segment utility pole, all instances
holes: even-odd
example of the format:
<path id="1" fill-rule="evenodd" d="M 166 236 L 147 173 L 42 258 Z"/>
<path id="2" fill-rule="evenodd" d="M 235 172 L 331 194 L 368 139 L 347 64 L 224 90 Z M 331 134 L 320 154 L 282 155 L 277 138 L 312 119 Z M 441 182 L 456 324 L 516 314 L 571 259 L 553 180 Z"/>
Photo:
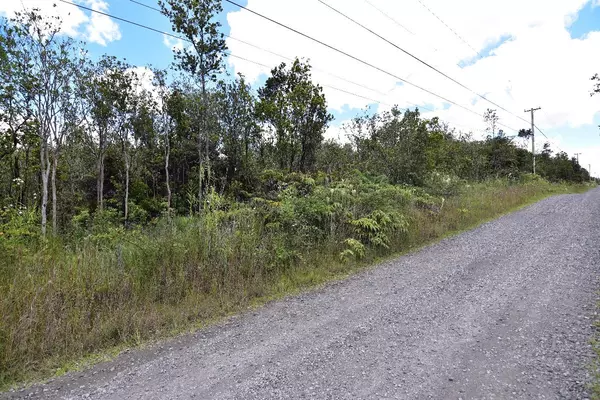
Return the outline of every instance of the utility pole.
<path id="1" fill-rule="evenodd" d="M 583 153 L 575 153 L 575 155 L 577 159 L 577 163 L 579 166 L 579 156 Z"/>
<path id="2" fill-rule="evenodd" d="M 525 112 L 530 112 L 531 114 L 531 128 L 532 146 L 533 168 L 533 174 L 537 173 L 536 172 L 536 167 L 535 146 L 535 131 L 534 116 L 534 112 L 542 109 L 539 107 L 537 108 L 532 108 L 528 110 L 525 110 Z"/>

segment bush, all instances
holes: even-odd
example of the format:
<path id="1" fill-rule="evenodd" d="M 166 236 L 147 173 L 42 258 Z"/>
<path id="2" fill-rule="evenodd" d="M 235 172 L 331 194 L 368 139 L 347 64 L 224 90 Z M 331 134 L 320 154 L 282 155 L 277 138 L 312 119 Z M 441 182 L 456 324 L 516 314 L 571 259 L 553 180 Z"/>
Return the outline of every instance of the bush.
<path id="1" fill-rule="evenodd" d="M 436 171 L 429 174 L 425 180 L 425 188 L 432 194 L 438 196 L 446 196 L 444 197 L 454 196 L 460 193 L 460 189 L 464 186 L 465 182 L 454 175 L 438 172 Z"/>

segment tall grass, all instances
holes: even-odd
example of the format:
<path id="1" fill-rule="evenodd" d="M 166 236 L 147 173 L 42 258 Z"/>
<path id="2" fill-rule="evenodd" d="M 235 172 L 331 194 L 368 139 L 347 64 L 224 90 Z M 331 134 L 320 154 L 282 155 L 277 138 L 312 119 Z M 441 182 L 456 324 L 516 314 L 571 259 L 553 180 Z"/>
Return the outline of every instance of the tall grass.
<path id="1" fill-rule="evenodd" d="M 164 337 L 275 297 L 343 275 L 371 262 L 376 258 L 404 251 L 458 230 L 464 229 L 547 195 L 576 190 L 573 186 L 550 184 L 544 181 L 516 184 L 500 181 L 461 187 L 452 193 L 432 195 L 421 190 L 370 182 L 344 182 L 331 186 L 316 185 L 311 179 L 286 187 L 274 200 L 258 199 L 245 204 L 229 203 L 215 194 L 202 216 L 160 221 L 154 226 L 132 231 L 113 228 L 99 232 L 82 234 L 72 239 L 53 239 L 49 241 L 16 240 L 0 235 L 0 388 L 16 382 L 47 375 L 68 361 L 120 345 L 135 345 L 150 339 Z"/>

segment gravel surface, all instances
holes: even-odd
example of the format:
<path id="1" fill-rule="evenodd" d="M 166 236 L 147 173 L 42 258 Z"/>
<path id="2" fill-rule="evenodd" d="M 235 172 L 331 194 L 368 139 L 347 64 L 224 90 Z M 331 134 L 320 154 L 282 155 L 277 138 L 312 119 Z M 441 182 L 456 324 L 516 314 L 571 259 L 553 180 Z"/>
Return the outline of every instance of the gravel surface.
<path id="1" fill-rule="evenodd" d="M 213 327 L 142 350 L 131 351 L 110 362 L 21 391 L 0 395 L 8 398 L 111 399 L 495 399 L 519 398 L 552 399 L 558 398 L 585 399 L 591 353 L 589 341 L 593 334 L 600 264 L 600 188 L 584 194 L 556 196 L 482 226 L 318 290 L 276 302 Z"/>

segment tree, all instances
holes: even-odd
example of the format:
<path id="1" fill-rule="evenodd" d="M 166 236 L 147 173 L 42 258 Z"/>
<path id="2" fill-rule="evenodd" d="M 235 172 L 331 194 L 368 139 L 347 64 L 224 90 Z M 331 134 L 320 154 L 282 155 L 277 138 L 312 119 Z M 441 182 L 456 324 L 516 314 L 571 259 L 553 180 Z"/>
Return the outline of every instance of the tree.
<path id="1" fill-rule="evenodd" d="M 0 70 L 0 129 L 0 159 L 10 156 L 11 165 L 9 189 L 9 196 L 19 203 L 23 203 L 23 185 L 13 183 L 22 181 L 19 149 L 27 144 L 26 136 L 30 137 L 35 134 L 32 111 L 31 75 L 28 66 L 30 56 L 24 47 L 27 33 L 5 18 L 0 18 Z"/>
<path id="2" fill-rule="evenodd" d="M 172 203 L 172 194 L 170 178 L 170 168 L 171 150 L 173 137 L 177 130 L 181 132 L 189 129 L 189 123 L 186 111 L 186 101 L 184 93 L 178 84 L 168 85 L 166 71 L 162 70 L 154 70 L 154 83 L 158 96 L 158 104 L 156 104 L 156 111 L 157 115 L 154 120 L 155 130 L 161 137 L 163 149 L 164 161 L 165 184 L 167 192 L 167 214 L 170 218 Z"/>
<path id="3" fill-rule="evenodd" d="M 119 138 L 121 145 L 125 171 L 124 208 L 124 220 L 127 225 L 129 222 L 129 213 L 131 170 L 136 161 L 137 151 L 141 143 L 150 143 L 154 133 L 153 116 L 153 111 L 157 106 L 152 94 L 141 85 L 139 78 L 133 71 L 129 70 L 125 72 L 130 84 L 128 97 L 125 110 L 118 110 L 125 113 L 126 122 L 120 132 Z"/>
<path id="4" fill-rule="evenodd" d="M 251 92 L 251 88 L 241 74 L 236 80 L 230 83 L 220 82 L 218 88 L 218 112 L 222 135 L 219 144 L 222 150 L 221 157 L 225 162 L 226 166 L 225 179 L 229 183 L 236 179 L 248 179 L 250 174 L 252 153 L 260 137 L 260 130 L 255 118 L 255 99 Z"/>
<path id="5" fill-rule="evenodd" d="M 40 166 L 42 182 L 41 215 L 41 227 L 42 235 L 46 234 L 49 180 L 52 173 L 53 233 L 57 233 L 57 215 L 56 170 L 61 147 L 68 132 L 77 124 L 77 111 L 73 100 L 80 97 L 77 78 L 85 56 L 75 44 L 73 40 L 60 35 L 61 23 L 59 18 L 43 18 L 36 9 L 16 16 L 15 24 L 19 37 L 23 44 L 22 55 L 25 61 L 21 62 L 20 75 L 24 73 L 28 91 L 27 97 L 31 99 L 32 115 L 35 120 L 40 149 Z"/>
<path id="6" fill-rule="evenodd" d="M 94 130 L 90 132 L 90 140 L 91 146 L 96 156 L 97 178 L 97 205 L 99 210 L 103 210 L 104 204 L 105 158 L 109 143 L 116 140 L 120 144 L 124 158 L 126 173 L 126 182 L 124 212 L 126 220 L 128 212 L 128 191 L 130 163 L 129 152 L 130 144 L 131 120 L 136 100 L 134 91 L 136 77 L 131 71 L 131 65 L 110 56 L 104 56 L 98 63 L 88 92 L 91 103 L 91 112 Z"/>
<path id="7" fill-rule="evenodd" d="M 486 132 L 491 135 L 492 139 L 496 134 L 497 125 L 499 120 L 499 118 L 497 115 L 496 110 L 491 109 L 487 109 L 485 113 L 484 114 L 484 122 L 489 126 L 486 128 Z"/>
<path id="8" fill-rule="evenodd" d="M 595 82 L 591 93 L 591 96 L 593 96 L 596 94 L 600 94 L 600 75 L 596 74 L 590 79 Z"/>
<path id="9" fill-rule="evenodd" d="M 532 132 L 531 129 L 520 129 L 518 133 L 518 137 L 526 139 L 528 139 L 532 136 Z"/>
<path id="10" fill-rule="evenodd" d="M 284 62 L 271 71 L 272 76 L 267 79 L 264 87 L 259 90 L 259 103 L 257 107 L 259 119 L 273 127 L 276 135 L 276 142 L 277 156 L 280 168 L 305 172 L 313 169 L 316 162 L 316 152 L 323 139 L 323 134 L 329 123 L 333 118 L 327 111 L 327 103 L 321 87 L 312 83 L 309 64 L 296 59 L 288 70 Z"/>
<path id="11" fill-rule="evenodd" d="M 198 194 L 199 208 L 202 204 L 203 180 L 206 166 L 207 184 L 210 185 L 211 175 L 210 150 L 210 137 L 208 127 L 206 122 L 209 105 L 207 94 L 207 84 L 216 81 L 217 72 L 222 68 L 222 59 L 226 46 L 223 33 L 218 32 L 221 24 L 214 20 L 215 16 L 222 11 L 221 1 L 217 0 L 160 0 L 159 5 L 163 13 L 170 19 L 173 31 L 183 35 L 191 44 L 191 48 L 175 49 L 175 57 L 178 62 L 177 67 L 191 74 L 200 80 L 201 94 L 201 101 L 199 109 L 199 128 L 197 140 L 199 185 Z"/>

